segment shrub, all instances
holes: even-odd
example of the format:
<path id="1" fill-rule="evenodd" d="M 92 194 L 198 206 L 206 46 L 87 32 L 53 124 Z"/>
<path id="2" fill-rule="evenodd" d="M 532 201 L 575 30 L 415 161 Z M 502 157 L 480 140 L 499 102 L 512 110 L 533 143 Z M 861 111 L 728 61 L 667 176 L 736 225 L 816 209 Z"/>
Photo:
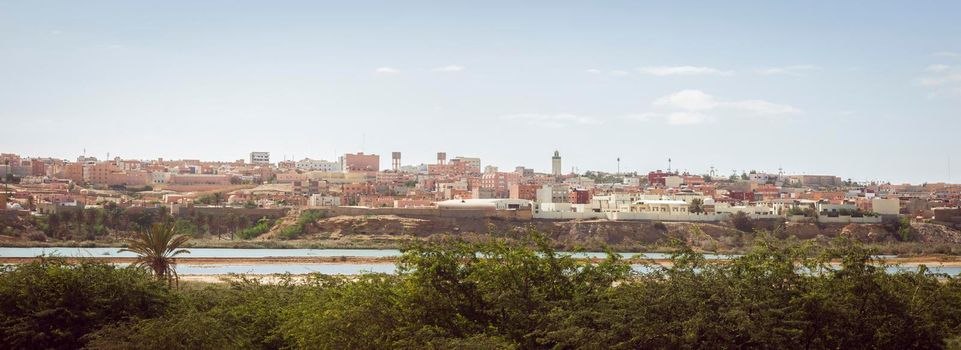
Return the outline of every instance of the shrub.
<path id="1" fill-rule="evenodd" d="M 295 296 L 306 289 L 295 289 L 289 278 L 284 278 L 277 284 L 263 284 L 258 281 L 244 278 L 230 283 L 226 286 L 212 286 L 197 290 L 188 290 L 181 292 L 180 302 L 171 306 L 166 314 L 160 317 L 123 323 L 104 328 L 88 337 L 90 341 L 88 347 L 92 349 L 278 349 L 290 347 L 279 332 L 285 308 L 294 303 Z"/>
<path id="2" fill-rule="evenodd" d="M 133 318 L 159 316 L 168 302 L 168 289 L 143 270 L 132 268 L 119 268 L 106 263 L 86 262 L 71 264 L 60 258 L 42 258 L 38 261 L 9 268 L 0 273 L 0 348 L 15 349 L 69 349 L 83 347 L 82 337 L 104 326 Z"/>
<path id="3" fill-rule="evenodd" d="M 738 230 L 745 232 L 754 232 L 754 223 L 748 214 L 739 211 L 731 216 L 729 220 L 734 227 Z"/>
<path id="4" fill-rule="evenodd" d="M 26 238 L 31 241 L 40 242 L 44 242 L 47 240 L 47 236 L 42 232 L 36 231 L 35 232 L 31 232 L 26 235 Z"/>
<path id="5" fill-rule="evenodd" d="M 173 227 L 174 231 L 178 234 L 184 235 L 192 237 L 196 237 L 199 232 L 199 230 L 196 224 L 189 220 L 181 218 L 179 218 L 174 222 Z"/>
<path id="6" fill-rule="evenodd" d="M 899 217 L 899 225 L 897 233 L 899 238 L 902 242 L 906 242 L 910 240 L 912 231 L 911 222 L 908 217 Z"/>
<path id="7" fill-rule="evenodd" d="M 268 232 L 273 225 L 273 221 L 266 218 L 261 218 L 255 226 L 250 227 L 237 232 L 237 236 L 243 239 L 250 239 L 255 238 L 259 236 L 264 233 Z"/>
<path id="8" fill-rule="evenodd" d="M 658 221 L 653 223 L 653 227 L 658 230 L 661 231 L 667 231 L 668 229 L 666 225 L 662 222 Z"/>
<path id="9" fill-rule="evenodd" d="M 296 223 L 290 226 L 285 227 L 278 232 L 278 237 L 285 240 L 295 239 L 306 233 L 309 225 L 322 218 L 327 217 L 324 212 L 316 210 L 306 210 L 301 213 Z"/>
<path id="10" fill-rule="evenodd" d="M 961 331 L 961 279 L 920 268 L 920 272 L 890 272 L 872 250 L 843 238 L 821 246 L 776 240 L 760 230 L 750 251 L 719 264 L 678 241 L 667 265 L 642 264 L 643 273 L 633 273 L 629 264 L 610 252 L 605 260 L 588 263 L 554 251 L 547 240 L 536 234 L 521 240 L 494 240 L 483 243 L 447 242 L 418 242 L 406 247 L 394 274 L 370 274 L 347 277 L 309 275 L 295 283 L 287 276 L 274 285 L 245 280 L 202 288 L 170 290 L 139 270 L 115 268 L 104 264 L 67 264 L 50 259 L 0 271 L 0 348 L 181 349 L 423 349 L 683 349 L 706 348 L 917 349 L 944 348 L 947 340 L 956 343 Z"/>

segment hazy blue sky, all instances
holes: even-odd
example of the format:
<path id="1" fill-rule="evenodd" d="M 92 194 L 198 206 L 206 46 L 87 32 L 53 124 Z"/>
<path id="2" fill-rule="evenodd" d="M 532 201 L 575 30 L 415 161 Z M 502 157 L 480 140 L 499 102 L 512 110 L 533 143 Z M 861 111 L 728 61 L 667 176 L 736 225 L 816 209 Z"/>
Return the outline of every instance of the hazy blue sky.
<path id="1" fill-rule="evenodd" d="M 403 151 L 405 163 L 431 162 L 436 151 L 479 158 L 507 170 L 521 164 L 548 172 L 553 149 L 560 150 L 566 168 L 614 170 L 619 156 L 624 170 L 664 169 L 669 156 L 676 168 L 704 173 L 712 165 L 725 175 L 734 169 L 836 174 L 845 177 L 903 182 L 961 180 L 961 1 L 856 2 L 812 1 L 778 5 L 776 1 L 660 2 L 379 1 L 4 1 L 0 2 L 0 151 L 32 156 L 77 157 L 85 147 L 88 154 L 143 158 L 240 159 L 253 150 L 271 151 L 275 161 L 287 157 L 332 159 L 339 153 L 358 151 L 381 154 L 384 167 L 391 151 Z M 954 156 L 955 169 L 949 179 L 948 160 Z"/>

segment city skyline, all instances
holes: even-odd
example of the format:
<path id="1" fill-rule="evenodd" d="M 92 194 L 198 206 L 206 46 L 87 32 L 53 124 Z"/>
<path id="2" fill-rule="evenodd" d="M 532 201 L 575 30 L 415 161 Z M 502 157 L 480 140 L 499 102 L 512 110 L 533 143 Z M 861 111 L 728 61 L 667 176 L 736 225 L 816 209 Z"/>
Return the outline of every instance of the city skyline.
<path id="1" fill-rule="evenodd" d="M 14 131 L 0 140 L 3 152 L 73 159 L 84 151 L 99 158 L 109 153 L 131 159 L 179 158 L 232 161 L 255 149 L 298 158 L 332 159 L 339 154 L 361 151 L 387 156 L 392 150 L 404 152 L 405 163 L 430 163 L 435 152 L 477 157 L 506 169 L 523 164 L 545 172 L 551 168 L 550 155 L 557 148 L 564 158 L 564 169 L 616 171 L 618 157 L 623 172 L 665 169 L 669 157 L 678 169 L 702 174 L 714 165 L 725 176 L 733 169 L 836 175 L 857 180 L 882 180 L 894 183 L 959 182 L 958 171 L 950 171 L 951 155 L 961 148 L 961 74 L 961 46 L 955 38 L 961 29 L 953 15 L 961 6 L 952 2 L 876 4 L 870 7 L 829 2 L 757 5 L 739 1 L 720 4 L 611 2 L 600 6 L 559 2 L 518 4 L 495 2 L 479 7 L 452 4 L 371 2 L 332 4 L 287 1 L 268 4 L 226 2 L 143 4 L 110 1 L 78 3 L 53 1 L 0 4 L 0 108 L 0 121 Z"/>
<path id="2" fill-rule="evenodd" d="M 598 172 L 611 174 L 644 176 L 650 172 L 659 172 L 698 175 L 710 175 L 718 178 L 739 177 L 745 174 L 752 173 L 790 176 L 799 175 L 824 175 L 837 176 L 846 180 L 863 183 L 913 184 L 905 181 L 892 181 L 881 178 L 871 179 L 861 179 L 849 177 L 844 174 L 832 174 L 803 171 L 791 171 L 782 167 L 771 169 L 754 168 L 750 167 L 726 169 L 712 165 L 703 170 L 686 168 L 683 163 L 678 166 L 671 157 L 664 159 L 664 166 L 647 169 L 624 168 L 622 157 L 614 158 L 616 170 L 604 169 L 583 169 L 560 154 L 560 159 L 564 161 L 560 167 L 561 175 L 583 175 L 587 172 Z M 93 154 L 83 153 L 75 157 L 52 157 L 44 155 L 22 155 L 27 159 L 42 159 L 51 158 L 64 160 L 68 162 L 79 162 L 85 158 L 93 158 L 100 162 L 111 162 L 116 159 L 126 161 L 151 162 L 161 160 L 165 162 L 188 161 L 223 163 L 243 162 L 248 165 L 260 164 L 278 166 L 283 162 L 299 163 L 306 160 L 339 163 L 343 163 L 345 154 L 371 155 L 380 157 L 378 171 L 387 172 L 392 170 L 391 153 L 407 154 L 401 151 L 381 152 L 366 152 L 362 151 L 341 153 L 328 157 L 295 156 L 281 155 L 280 159 L 275 158 L 276 155 L 269 151 L 257 150 L 235 159 L 211 159 L 180 157 L 156 157 L 148 158 L 126 157 L 118 154 L 106 153 L 103 158 Z M 481 170 L 485 171 L 486 167 L 493 166 L 500 172 L 512 172 L 517 168 L 525 168 L 540 174 L 554 174 L 554 159 L 559 153 L 556 149 L 545 166 L 526 164 L 505 165 L 488 163 L 483 156 L 450 153 L 450 159 L 461 158 L 479 159 L 481 163 Z M 438 153 L 444 153 L 446 158 L 449 152 L 433 152 L 429 158 L 418 158 L 411 160 L 406 156 L 402 156 L 399 165 L 403 167 L 413 167 L 439 164 Z M 267 153 L 270 158 L 269 162 L 251 162 L 251 153 Z M 933 183 L 951 183 L 934 181 Z M 308 169 L 303 171 L 317 171 Z M 916 184 L 930 183 L 921 182 Z"/>

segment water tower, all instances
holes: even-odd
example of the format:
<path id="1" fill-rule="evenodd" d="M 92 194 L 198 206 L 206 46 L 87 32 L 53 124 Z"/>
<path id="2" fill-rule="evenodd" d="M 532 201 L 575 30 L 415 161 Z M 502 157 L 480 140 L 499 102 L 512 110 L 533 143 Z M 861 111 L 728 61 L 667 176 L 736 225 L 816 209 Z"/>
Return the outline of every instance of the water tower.
<path id="1" fill-rule="evenodd" d="M 400 170 L 401 164 L 401 152 L 392 152 L 392 167 L 393 171 L 397 172 Z"/>

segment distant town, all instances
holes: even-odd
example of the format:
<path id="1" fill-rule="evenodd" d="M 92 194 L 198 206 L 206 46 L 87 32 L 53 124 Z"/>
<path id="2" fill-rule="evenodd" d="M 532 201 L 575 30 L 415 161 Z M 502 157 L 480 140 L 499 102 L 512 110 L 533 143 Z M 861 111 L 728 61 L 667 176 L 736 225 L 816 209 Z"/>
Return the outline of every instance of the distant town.
<path id="1" fill-rule="evenodd" d="M 391 152 L 386 169 L 379 154 L 347 153 L 335 161 L 308 159 L 273 162 L 269 152 L 249 152 L 249 157 L 231 162 L 192 160 L 135 160 L 118 157 L 106 160 L 82 156 L 73 161 L 53 158 L 22 157 L 16 154 L 0 153 L 0 177 L 4 183 L 0 197 L 0 209 L 45 214 L 110 205 L 147 208 L 168 207 L 175 211 L 193 207 L 298 208 L 403 209 L 412 214 L 419 210 L 447 210 L 465 215 L 512 217 L 518 219 L 711 222 L 742 212 L 753 219 L 783 218 L 787 220 L 832 223 L 880 223 L 886 217 L 908 216 L 959 224 L 958 207 L 961 203 L 961 185 L 938 183 L 921 184 L 855 183 L 834 175 L 797 175 L 757 171 L 721 175 L 714 172 L 694 174 L 667 169 L 651 170 L 645 174 L 588 171 L 580 174 L 562 172 L 563 160 L 559 151 L 549 155 L 553 167 L 545 173 L 521 165 L 509 170 L 483 164 L 479 157 L 451 156 L 439 151 L 434 164 L 404 165 L 401 152 Z"/>

